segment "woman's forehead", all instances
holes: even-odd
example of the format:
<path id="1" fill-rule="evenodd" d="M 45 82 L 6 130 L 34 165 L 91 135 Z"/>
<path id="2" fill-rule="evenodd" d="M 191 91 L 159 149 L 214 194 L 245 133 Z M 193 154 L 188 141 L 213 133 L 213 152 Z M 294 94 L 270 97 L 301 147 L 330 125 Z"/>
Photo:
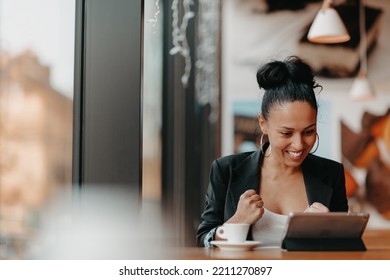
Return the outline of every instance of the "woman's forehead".
<path id="1" fill-rule="evenodd" d="M 281 104 L 277 104 L 273 106 L 269 113 L 269 122 L 273 123 L 277 125 L 287 125 L 289 124 L 294 125 L 298 122 L 299 123 L 311 123 L 316 122 L 317 114 L 316 110 L 307 102 L 303 101 L 296 101 L 292 102 L 285 102 Z"/>

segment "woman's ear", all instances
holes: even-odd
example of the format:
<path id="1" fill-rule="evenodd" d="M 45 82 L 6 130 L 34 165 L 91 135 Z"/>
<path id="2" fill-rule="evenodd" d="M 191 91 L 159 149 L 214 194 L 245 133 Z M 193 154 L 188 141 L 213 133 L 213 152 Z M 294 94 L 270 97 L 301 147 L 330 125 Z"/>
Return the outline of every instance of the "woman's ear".
<path id="1" fill-rule="evenodd" d="M 260 127 L 263 134 L 267 134 L 267 125 L 265 120 L 262 114 L 258 114 L 258 122 Z"/>

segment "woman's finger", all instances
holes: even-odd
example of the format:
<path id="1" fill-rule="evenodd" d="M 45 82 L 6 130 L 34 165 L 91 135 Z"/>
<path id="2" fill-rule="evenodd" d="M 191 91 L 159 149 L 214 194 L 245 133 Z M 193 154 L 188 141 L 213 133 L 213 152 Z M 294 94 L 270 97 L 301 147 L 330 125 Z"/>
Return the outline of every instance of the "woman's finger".
<path id="1" fill-rule="evenodd" d="M 256 194 L 256 191 L 252 189 L 245 191 L 240 197 L 240 199 L 251 197 L 251 196 Z"/>
<path id="2" fill-rule="evenodd" d="M 318 202 L 314 202 L 313 204 L 308 207 L 305 211 L 306 212 L 329 212 L 329 209 L 325 206 L 322 204 Z"/>
<path id="3" fill-rule="evenodd" d="M 256 202 L 256 206 L 259 208 L 263 208 L 264 204 L 262 200 Z"/>

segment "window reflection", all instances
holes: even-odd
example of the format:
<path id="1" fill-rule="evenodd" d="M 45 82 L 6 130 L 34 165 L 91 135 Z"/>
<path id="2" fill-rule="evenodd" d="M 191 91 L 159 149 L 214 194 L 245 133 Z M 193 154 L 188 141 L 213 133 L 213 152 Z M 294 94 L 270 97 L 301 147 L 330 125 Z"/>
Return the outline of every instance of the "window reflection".
<path id="1" fill-rule="evenodd" d="M 17 259 L 32 258 L 33 251 L 28 242 L 33 239 L 39 228 L 40 211 L 51 194 L 58 188 L 71 190 L 73 100 L 72 102 L 74 41 L 75 1 L 66 0 L 39 0 L 34 1 L 22 0 L 1 0 L 0 5 L 0 259 Z"/>

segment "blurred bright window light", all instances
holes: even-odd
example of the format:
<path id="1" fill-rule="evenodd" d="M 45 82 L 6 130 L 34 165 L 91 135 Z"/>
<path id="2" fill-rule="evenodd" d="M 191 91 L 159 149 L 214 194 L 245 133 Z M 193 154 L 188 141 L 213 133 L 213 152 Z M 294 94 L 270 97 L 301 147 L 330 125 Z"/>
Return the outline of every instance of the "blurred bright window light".
<path id="1" fill-rule="evenodd" d="M 75 7 L 75 0 L 0 0 L 0 173 L 0 259 L 21 259 L 30 258 L 32 253 L 30 244 L 37 234 L 40 224 L 41 208 L 51 193 L 58 187 L 71 191 L 72 150 L 73 94 Z"/>

